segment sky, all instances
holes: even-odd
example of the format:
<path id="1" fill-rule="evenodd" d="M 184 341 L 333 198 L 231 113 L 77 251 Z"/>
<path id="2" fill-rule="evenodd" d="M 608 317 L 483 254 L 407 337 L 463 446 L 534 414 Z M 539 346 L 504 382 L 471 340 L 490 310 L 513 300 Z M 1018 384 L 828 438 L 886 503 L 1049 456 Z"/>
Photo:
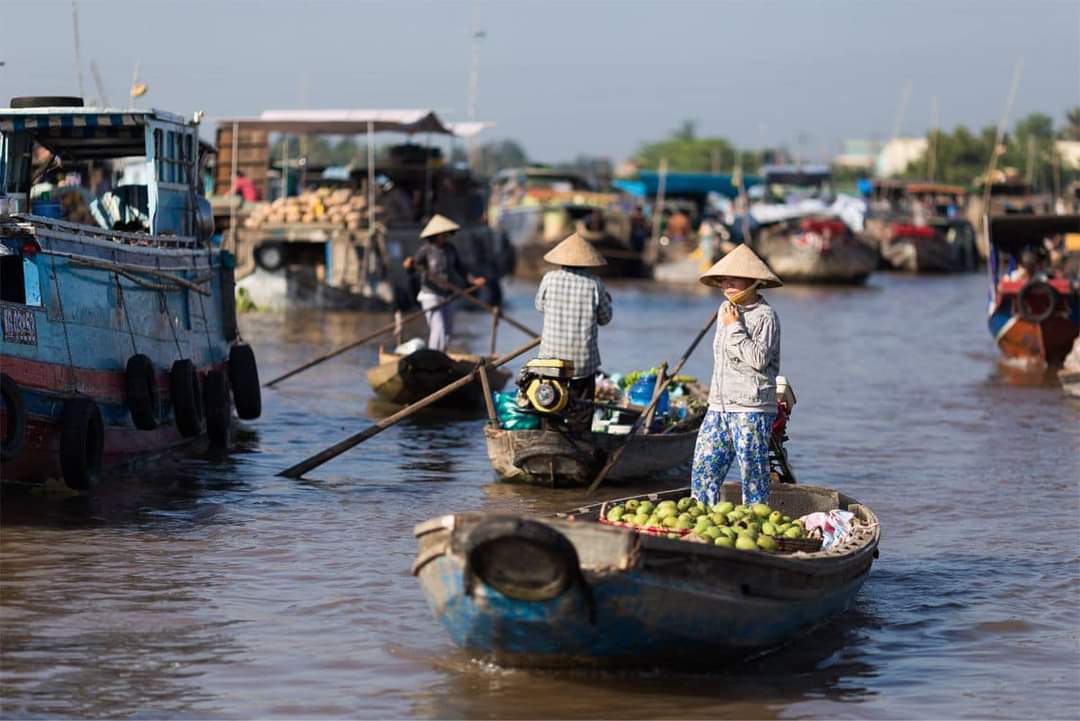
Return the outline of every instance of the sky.
<path id="1" fill-rule="evenodd" d="M 746 148 L 785 146 L 811 160 L 823 160 L 837 152 L 844 138 L 888 140 L 899 118 L 901 135 L 923 135 L 933 122 L 934 98 L 938 98 L 940 128 L 995 126 L 1004 110 L 1014 66 L 1022 59 L 1021 77 L 1011 119 L 1039 110 L 1062 124 L 1065 110 L 1080 105 L 1080 0 L 881 1 L 877 0 L 760 0 L 753 2 L 566 0 L 322 1 L 277 0 L 77 0 L 85 96 L 97 97 L 89 67 L 95 61 L 111 104 L 124 105 L 136 62 L 151 90 L 139 103 L 185 114 L 202 109 L 208 118 L 254 115 L 269 108 L 431 108 L 450 120 L 466 119 L 474 28 L 480 29 L 476 117 L 498 123 L 480 141 L 510 138 L 521 142 L 532 160 L 552 162 L 588 155 L 625 159 L 644 141 L 660 139 L 687 119 L 696 121 L 699 134 L 725 137 Z M 0 0 L 0 100 L 17 95 L 78 94 L 71 0 Z M 907 84 L 911 85 L 905 113 L 899 112 Z"/>

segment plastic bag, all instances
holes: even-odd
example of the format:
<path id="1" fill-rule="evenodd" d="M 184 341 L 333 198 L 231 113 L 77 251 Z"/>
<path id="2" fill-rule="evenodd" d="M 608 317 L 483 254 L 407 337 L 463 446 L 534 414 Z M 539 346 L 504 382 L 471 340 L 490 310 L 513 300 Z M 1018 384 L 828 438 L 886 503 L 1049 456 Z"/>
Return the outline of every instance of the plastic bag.
<path id="1" fill-rule="evenodd" d="M 840 542 L 845 537 L 850 529 L 854 513 L 837 509 L 826 512 L 817 512 L 806 515 L 800 518 L 807 532 L 817 528 L 822 530 L 822 551 Z"/>
<path id="2" fill-rule="evenodd" d="M 534 430 L 540 427 L 540 419 L 537 415 L 520 410 L 516 404 L 517 391 L 510 392 L 494 392 L 493 396 L 497 417 L 501 428 L 508 430 Z"/>

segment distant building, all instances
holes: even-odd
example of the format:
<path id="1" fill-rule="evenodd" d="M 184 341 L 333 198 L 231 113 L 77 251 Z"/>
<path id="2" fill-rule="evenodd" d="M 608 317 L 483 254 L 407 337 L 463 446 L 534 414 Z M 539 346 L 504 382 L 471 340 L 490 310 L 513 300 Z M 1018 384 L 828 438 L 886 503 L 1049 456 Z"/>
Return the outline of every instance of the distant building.
<path id="1" fill-rule="evenodd" d="M 928 146 L 928 141 L 926 137 L 912 137 L 908 138 L 894 138 L 884 144 L 877 156 L 875 166 L 875 173 L 877 177 L 886 178 L 901 174 L 911 163 L 925 156 Z"/>
<path id="2" fill-rule="evenodd" d="M 843 141 L 843 151 L 833 159 L 833 164 L 840 167 L 857 171 L 864 171 L 869 172 L 873 170 L 876 161 L 878 142 L 860 139 L 850 139 Z"/>
<path id="3" fill-rule="evenodd" d="M 1058 154 L 1062 159 L 1062 167 L 1069 169 L 1080 169 L 1080 141 L 1059 140 L 1055 142 L 1055 148 Z"/>

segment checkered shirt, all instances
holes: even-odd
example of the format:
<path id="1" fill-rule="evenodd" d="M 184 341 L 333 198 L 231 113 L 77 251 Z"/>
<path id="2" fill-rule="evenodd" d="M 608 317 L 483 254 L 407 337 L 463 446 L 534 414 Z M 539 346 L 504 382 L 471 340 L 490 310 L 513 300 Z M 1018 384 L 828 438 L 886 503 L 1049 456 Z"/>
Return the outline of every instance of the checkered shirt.
<path id="1" fill-rule="evenodd" d="M 544 314 L 543 334 L 538 357 L 573 361 L 574 375 L 580 377 L 594 374 L 601 364 L 598 346 L 598 326 L 608 324 L 612 318 L 611 298 L 600 279 L 581 269 L 563 268 L 546 273 L 540 284 L 535 303 L 537 309 Z"/>

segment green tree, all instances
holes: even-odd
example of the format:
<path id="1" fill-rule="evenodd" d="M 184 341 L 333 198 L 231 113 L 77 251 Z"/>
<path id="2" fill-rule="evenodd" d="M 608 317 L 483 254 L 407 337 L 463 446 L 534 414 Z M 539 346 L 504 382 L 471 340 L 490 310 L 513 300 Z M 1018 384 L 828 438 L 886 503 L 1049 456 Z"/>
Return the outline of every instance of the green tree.
<path id="1" fill-rule="evenodd" d="M 1078 176 L 1077 172 L 1061 168 L 1054 139 L 1060 135 L 1068 137 L 1075 131 L 1080 138 L 1080 107 L 1066 113 L 1067 126 L 1060 134 L 1055 130 L 1053 117 L 1042 113 L 1033 113 L 1018 120 L 1012 133 L 1006 133 L 1002 143 L 1005 152 L 997 159 L 996 167 L 1000 170 L 1014 169 L 1022 179 L 1030 181 L 1038 191 L 1054 191 Z M 934 131 L 928 134 L 928 153 L 934 153 L 934 180 L 968 186 L 985 173 L 995 148 L 996 130 L 988 126 L 976 134 L 962 126 L 957 126 L 952 132 Z M 929 157 L 926 154 L 909 165 L 903 174 L 904 178 L 923 179 L 927 175 Z"/>
<path id="2" fill-rule="evenodd" d="M 675 172 L 730 172 L 737 160 L 737 151 L 733 144 L 721 137 L 698 138 L 695 122 L 686 120 L 664 140 L 643 143 L 633 158 L 640 168 L 657 169 L 662 159 L 666 158 L 669 170 Z"/>

